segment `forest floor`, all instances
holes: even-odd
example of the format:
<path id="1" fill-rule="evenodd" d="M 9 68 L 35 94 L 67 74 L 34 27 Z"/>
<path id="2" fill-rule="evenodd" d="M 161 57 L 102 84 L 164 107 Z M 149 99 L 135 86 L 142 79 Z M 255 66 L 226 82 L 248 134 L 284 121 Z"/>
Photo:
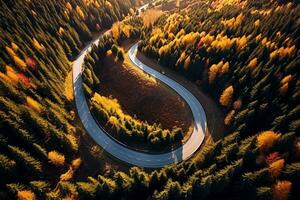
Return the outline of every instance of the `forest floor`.
<path id="1" fill-rule="evenodd" d="M 223 138 L 224 128 L 225 130 L 224 123 L 224 115 L 220 108 L 210 96 L 202 91 L 201 88 L 194 83 L 188 80 L 182 75 L 178 73 L 171 69 L 166 68 L 161 66 L 158 61 L 148 58 L 141 53 L 139 51 L 137 54 L 137 58 L 145 64 L 149 66 L 158 71 L 163 71 L 167 74 L 164 74 L 182 85 L 190 91 L 199 101 L 203 107 L 205 111 L 207 120 L 207 124 L 208 128 L 206 134 L 210 137 L 206 137 L 204 145 L 210 140 L 216 141 Z"/>
<path id="2" fill-rule="evenodd" d="M 184 135 L 183 142 L 189 138 L 193 130 L 193 119 L 191 111 L 186 102 L 174 91 L 166 85 L 148 75 L 133 65 L 126 55 L 124 63 L 115 63 L 111 58 L 106 58 L 104 62 L 96 73 L 100 81 L 100 86 L 97 92 L 103 96 L 109 97 L 117 99 L 122 108 L 125 113 L 136 118 L 137 119 L 145 122 L 146 121 L 150 124 L 160 124 L 163 129 L 171 129 L 174 127 L 178 127 L 182 128 Z M 121 141 L 124 143 L 134 148 L 150 153 L 162 153 L 178 147 L 182 143 L 175 144 L 157 149 L 150 148 L 145 145 L 140 145 L 127 141 Z M 115 137 L 118 135 L 112 130 L 108 131 Z M 100 122 L 107 130 L 111 128 Z M 128 45 L 124 43 L 123 47 L 126 51 Z"/>

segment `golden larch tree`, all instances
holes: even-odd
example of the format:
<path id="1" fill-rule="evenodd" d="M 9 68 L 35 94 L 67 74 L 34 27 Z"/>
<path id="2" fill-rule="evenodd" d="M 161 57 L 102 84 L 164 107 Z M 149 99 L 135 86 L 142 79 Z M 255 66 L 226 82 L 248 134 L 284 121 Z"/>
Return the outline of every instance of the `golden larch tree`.
<path id="1" fill-rule="evenodd" d="M 122 27 L 122 31 L 128 39 L 129 37 L 130 39 L 131 31 L 133 28 L 131 25 L 125 25 Z"/>
<path id="2" fill-rule="evenodd" d="M 227 125 L 229 125 L 231 123 L 233 116 L 234 118 L 235 110 L 231 110 L 227 115 L 224 120 L 224 124 Z"/>
<path id="3" fill-rule="evenodd" d="M 65 162 L 65 156 L 62 154 L 56 151 L 50 151 L 48 154 L 48 158 L 50 162 L 54 164 L 56 166 L 63 166 Z"/>
<path id="4" fill-rule="evenodd" d="M 286 76 L 282 79 L 280 83 L 282 84 L 280 85 L 286 84 L 284 83 L 289 83 L 292 79 L 292 75 L 288 75 Z"/>
<path id="5" fill-rule="evenodd" d="M 228 86 L 223 92 L 220 97 L 219 101 L 222 106 L 228 107 L 230 104 L 231 103 L 234 91 L 234 89 L 232 85 L 230 86 Z"/>
<path id="6" fill-rule="evenodd" d="M 11 66 L 6 65 L 6 74 L 9 79 L 11 83 L 16 84 L 19 82 L 19 77 L 15 71 Z"/>
<path id="7" fill-rule="evenodd" d="M 74 174 L 74 170 L 71 168 L 69 168 L 68 171 L 62 174 L 61 173 L 60 180 L 61 181 L 67 181 L 73 178 Z"/>
<path id="8" fill-rule="evenodd" d="M 81 158 L 76 158 L 78 159 L 74 159 L 71 164 L 71 167 L 75 170 L 76 170 L 81 166 L 82 162 Z"/>
<path id="9" fill-rule="evenodd" d="M 24 70 L 22 71 L 26 70 L 27 65 L 26 64 L 22 59 L 15 55 L 13 58 L 14 61 L 17 67 L 18 67 L 22 70 Z"/>
<path id="10" fill-rule="evenodd" d="M 66 8 L 70 11 L 72 11 L 73 7 L 72 9 L 72 5 L 68 2 L 66 4 Z"/>
<path id="11" fill-rule="evenodd" d="M 272 177 L 274 178 L 278 177 L 282 170 L 284 166 L 284 162 L 285 163 L 284 159 L 280 159 L 276 161 L 275 161 L 269 165 L 269 171 Z"/>
<path id="12" fill-rule="evenodd" d="M 263 131 L 265 132 L 261 132 L 257 137 L 257 147 L 261 149 L 261 150 L 265 150 L 273 146 L 275 142 L 279 139 L 281 134 L 277 133 L 276 133 L 273 131 Z"/>
<path id="13" fill-rule="evenodd" d="M 40 113 L 42 109 L 42 105 L 35 100 L 29 96 L 28 97 L 27 95 L 26 100 L 28 107 L 35 111 L 39 113 L 39 111 Z"/>
<path id="14" fill-rule="evenodd" d="M 11 44 L 12 48 L 14 51 L 15 52 L 17 52 L 19 48 L 13 41 Z"/>
<path id="15" fill-rule="evenodd" d="M 191 60 L 190 61 L 190 56 L 189 56 L 185 59 L 184 66 L 185 71 L 187 71 L 189 68 Z"/>
<path id="16" fill-rule="evenodd" d="M 77 5 L 76 7 L 76 11 L 79 16 L 83 19 L 85 18 L 85 16 L 81 8 Z"/>
<path id="17" fill-rule="evenodd" d="M 287 92 L 289 88 L 289 84 L 291 80 L 292 82 L 292 76 L 290 75 L 288 75 L 284 77 L 280 82 L 279 94 L 282 96 L 284 96 Z"/>
<path id="18" fill-rule="evenodd" d="M 235 40 L 237 45 L 237 50 L 240 52 L 242 50 L 246 47 L 248 42 L 248 38 L 250 38 L 250 36 L 247 36 L 247 38 L 244 34 L 241 38 L 238 38 Z"/>
<path id="19" fill-rule="evenodd" d="M 229 66 L 230 68 L 229 63 L 228 61 L 224 63 L 223 62 L 222 60 L 221 74 L 227 73 L 229 70 Z"/>
<path id="20" fill-rule="evenodd" d="M 193 43 L 199 36 L 200 38 L 200 34 L 197 32 L 192 32 L 188 34 L 187 33 L 184 37 L 183 35 L 182 42 L 184 45 L 189 45 Z"/>
<path id="21" fill-rule="evenodd" d="M 59 35 L 63 35 L 65 31 L 64 30 L 61 26 L 58 31 Z"/>
<path id="22" fill-rule="evenodd" d="M 34 193 L 30 190 L 20 190 L 22 191 L 18 191 L 17 195 L 18 199 L 19 200 L 35 200 L 36 198 Z"/>
<path id="23" fill-rule="evenodd" d="M 288 200 L 289 198 L 290 191 L 292 187 L 292 183 L 289 181 L 284 180 L 282 181 L 278 181 L 274 186 L 272 189 L 272 199 L 275 200 Z"/>
<path id="24" fill-rule="evenodd" d="M 7 52 L 10 56 L 12 59 L 15 55 L 16 57 L 16 55 L 13 49 L 7 46 L 5 48 Z"/>
<path id="25" fill-rule="evenodd" d="M 121 23 L 119 22 L 117 22 L 113 24 L 111 28 L 111 34 L 114 39 L 117 40 L 119 39 L 121 32 Z"/>
<path id="26" fill-rule="evenodd" d="M 109 8 L 112 9 L 113 8 L 112 4 L 108 1 L 105 1 L 105 5 Z"/>
<path id="27" fill-rule="evenodd" d="M 255 68 L 256 68 L 258 61 L 258 59 L 256 58 L 254 58 L 249 62 L 248 67 L 253 70 Z"/>
<path id="28" fill-rule="evenodd" d="M 289 88 L 289 84 L 287 83 L 286 83 L 280 87 L 279 92 L 280 96 L 285 96 L 285 95 L 287 92 Z"/>
<path id="29" fill-rule="evenodd" d="M 260 23 L 260 20 L 258 18 L 254 23 L 255 28 L 256 27 L 259 27 Z"/>
<path id="30" fill-rule="evenodd" d="M 109 121 L 108 121 L 112 126 L 117 128 L 118 131 L 119 128 L 119 123 L 118 119 L 114 116 L 110 116 Z"/>
<path id="31" fill-rule="evenodd" d="M 210 67 L 209 72 L 209 83 L 213 83 L 218 73 L 218 66 L 215 64 L 214 64 Z"/>
<path id="32" fill-rule="evenodd" d="M 37 50 L 39 50 L 43 52 L 45 52 L 46 49 L 45 48 L 42 43 L 41 45 L 34 37 L 32 41 L 34 46 Z"/>
<path id="33" fill-rule="evenodd" d="M 261 40 L 262 36 L 261 32 L 260 34 L 258 34 L 255 38 L 257 42 Z"/>

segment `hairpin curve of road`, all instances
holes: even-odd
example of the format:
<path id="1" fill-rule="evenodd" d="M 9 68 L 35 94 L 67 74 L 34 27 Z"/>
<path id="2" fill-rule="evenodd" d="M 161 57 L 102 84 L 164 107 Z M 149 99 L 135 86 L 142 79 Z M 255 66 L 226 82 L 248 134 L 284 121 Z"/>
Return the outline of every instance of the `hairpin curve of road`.
<path id="1" fill-rule="evenodd" d="M 189 158 L 197 151 L 203 142 L 205 137 L 205 133 L 207 126 L 206 116 L 202 106 L 193 94 L 180 84 L 159 72 L 144 64 L 136 56 L 138 44 L 134 44 L 129 50 L 128 55 L 131 61 L 140 69 L 164 83 L 174 90 L 187 102 L 192 112 L 194 123 L 193 131 L 190 137 L 183 145 L 176 149 L 166 153 L 158 154 L 150 154 L 136 151 L 119 143 L 108 135 L 97 123 L 90 112 L 84 93 L 82 85 L 82 67 L 85 55 L 91 50 L 92 45 L 98 44 L 100 36 L 99 38 L 93 41 L 86 46 L 78 57 L 74 62 L 73 67 L 73 86 L 77 110 L 83 125 L 88 133 L 94 140 L 98 144 L 106 151 L 115 157 L 125 162 L 142 167 L 153 168 L 159 168 L 163 166 L 180 162 Z M 109 33 L 107 31 L 102 36 Z M 141 8 L 139 9 L 145 8 L 146 5 Z"/>

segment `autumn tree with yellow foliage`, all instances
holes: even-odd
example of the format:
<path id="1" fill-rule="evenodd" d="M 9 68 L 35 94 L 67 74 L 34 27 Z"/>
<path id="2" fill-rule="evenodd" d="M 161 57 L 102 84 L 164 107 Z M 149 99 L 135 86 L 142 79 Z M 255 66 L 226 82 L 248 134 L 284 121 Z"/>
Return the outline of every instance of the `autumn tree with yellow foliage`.
<path id="1" fill-rule="evenodd" d="M 18 199 L 19 200 L 36 200 L 36 197 L 34 193 L 30 190 L 20 190 L 22 191 L 18 191 L 17 195 Z"/>
<path id="2" fill-rule="evenodd" d="M 272 199 L 275 200 L 288 200 L 290 195 L 290 192 L 292 187 L 292 183 L 289 181 L 284 180 L 282 181 L 278 181 L 274 186 L 272 189 Z"/>
<path id="3" fill-rule="evenodd" d="M 270 148 L 277 142 L 281 135 L 282 134 L 276 133 L 273 131 L 263 131 L 265 132 L 261 132 L 257 137 L 257 147 L 261 149 L 261 150 L 265 150 Z"/>
<path id="4" fill-rule="evenodd" d="M 42 111 L 42 107 L 40 103 L 39 103 L 31 97 L 29 96 L 26 97 L 26 102 L 28 106 L 32 109 L 37 112 L 41 112 Z"/>
<path id="5" fill-rule="evenodd" d="M 224 120 L 224 124 L 227 125 L 229 125 L 233 119 L 233 118 L 235 114 L 235 110 L 231 110 L 227 115 Z"/>
<path id="6" fill-rule="evenodd" d="M 281 96 L 284 96 L 287 92 L 289 88 L 289 85 L 292 80 L 292 76 L 290 75 L 285 76 L 280 82 L 280 85 L 279 92 Z"/>
<path id="7" fill-rule="evenodd" d="M 274 177 L 274 179 L 277 178 L 279 176 L 284 167 L 285 161 L 284 159 L 279 159 L 281 160 L 278 160 L 270 164 L 269 169 L 270 173 L 273 179 Z"/>
<path id="8" fill-rule="evenodd" d="M 219 101 L 222 106 L 229 107 L 232 101 L 234 90 L 233 86 L 231 85 L 232 86 L 228 86 L 222 93 L 220 97 Z"/>
<path id="9" fill-rule="evenodd" d="M 77 5 L 76 7 L 76 11 L 79 16 L 83 19 L 85 18 L 85 17 L 84 13 L 80 7 L 80 6 Z"/>
<path id="10" fill-rule="evenodd" d="M 252 70 L 256 68 L 257 67 L 258 59 L 257 58 L 253 58 L 252 61 L 251 59 L 248 65 L 248 67 Z"/>
<path id="11" fill-rule="evenodd" d="M 52 164 L 53 163 L 56 166 L 63 166 L 65 162 L 65 156 L 62 154 L 56 151 L 52 151 L 48 153 L 48 158 Z"/>

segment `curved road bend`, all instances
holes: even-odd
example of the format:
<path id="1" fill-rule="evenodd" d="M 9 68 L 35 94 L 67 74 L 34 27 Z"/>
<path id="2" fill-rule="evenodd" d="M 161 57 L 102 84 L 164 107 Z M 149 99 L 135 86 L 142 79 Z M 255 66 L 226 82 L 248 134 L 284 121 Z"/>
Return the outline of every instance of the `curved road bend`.
<path id="1" fill-rule="evenodd" d="M 99 126 L 91 114 L 86 100 L 82 86 L 82 67 L 85 55 L 90 51 L 93 44 L 98 44 L 99 38 L 86 46 L 79 56 L 74 62 L 73 69 L 73 83 L 76 106 L 80 118 L 87 132 L 94 140 L 94 141 L 109 153 L 115 157 L 125 162 L 142 167 L 157 168 L 170 164 L 177 163 L 190 157 L 194 154 L 203 142 L 207 125 L 205 112 L 197 99 L 186 89 L 178 83 L 157 71 L 156 71 L 144 64 L 136 58 L 137 44 L 131 47 L 128 53 L 130 58 L 135 65 L 147 73 L 163 82 L 176 91 L 187 102 L 191 109 L 194 120 L 194 129 L 188 141 L 180 147 L 167 153 L 159 154 L 149 154 L 140 152 L 127 148 L 110 138 Z"/>

